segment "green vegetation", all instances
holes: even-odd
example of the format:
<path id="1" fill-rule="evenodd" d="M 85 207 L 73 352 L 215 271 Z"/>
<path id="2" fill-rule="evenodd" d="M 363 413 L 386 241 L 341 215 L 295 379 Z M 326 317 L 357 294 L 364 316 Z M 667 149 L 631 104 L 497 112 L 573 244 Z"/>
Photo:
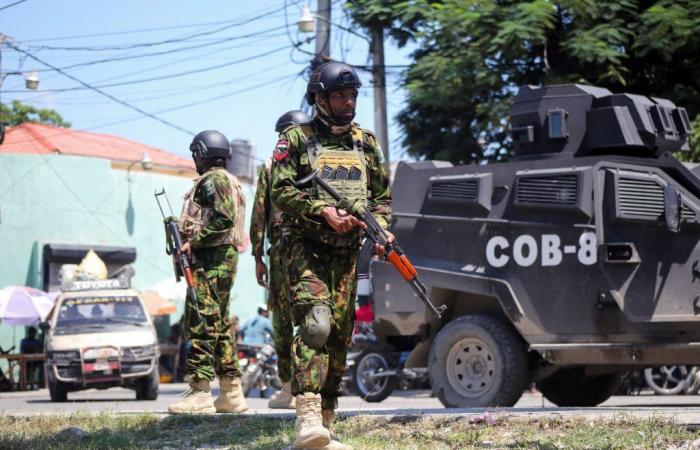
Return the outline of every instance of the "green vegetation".
<path id="1" fill-rule="evenodd" d="M 409 416 L 390 418 L 367 416 L 348 417 L 338 422 L 334 432 L 344 441 L 358 449 L 434 449 L 481 448 L 546 449 L 574 448 L 587 449 L 696 448 L 700 443 L 700 433 L 663 419 L 637 419 L 621 416 L 613 419 L 595 418 L 518 418 L 504 414 L 494 414 L 495 423 L 475 422 L 474 416 L 419 417 Z M 292 416 L 284 419 L 261 416 L 171 416 L 163 418 L 150 414 L 95 414 L 82 413 L 70 415 L 53 415 L 22 417 L 0 414 L 0 449 L 69 448 L 91 449 L 96 448 L 194 448 L 281 449 L 293 440 L 294 433 Z"/>
<path id="2" fill-rule="evenodd" d="M 693 141 L 693 159 L 700 160 L 700 79 L 698 72 L 700 61 L 700 0 L 531 0 L 527 1 L 467 0 L 350 0 L 349 11 L 355 22 L 368 28 L 382 25 L 400 46 L 410 42 L 416 45 L 412 63 L 400 78 L 408 93 L 405 107 L 398 115 L 404 145 L 410 155 L 421 158 L 446 160 L 463 163 L 506 158 L 510 150 L 507 120 L 509 101 L 519 86 L 568 83 L 583 83 L 605 87 L 614 92 L 628 92 L 665 98 L 687 108 L 691 119 L 695 118 L 696 137 Z"/>
<path id="3" fill-rule="evenodd" d="M 59 113 L 51 109 L 44 109 L 25 104 L 17 100 L 13 100 L 11 105 L 0 104 L 0 123 L 12 126 L 27 122 L 46 124 L 61 127 L 71 128 L 71 123 L 64 120 Z"/>

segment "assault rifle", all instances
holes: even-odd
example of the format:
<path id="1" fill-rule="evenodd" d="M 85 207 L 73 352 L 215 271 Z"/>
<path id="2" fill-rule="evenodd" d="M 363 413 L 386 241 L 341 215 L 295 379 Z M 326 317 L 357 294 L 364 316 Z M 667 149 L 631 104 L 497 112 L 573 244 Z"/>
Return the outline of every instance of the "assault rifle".
<path id="1" fill-rule="evenodd" d="M 410 285 L 414 291 L 423 302 L 438 318 L 442 318 L 442 313 L 446 308 L 445 304 L 438 307 L 432 304 L 427 295 L 427 287 L 420 281 L 418 273 L 400 246 L 395 242 L 388 242 L 388 236 L 368 209 L 359 201 L 352 202 L 342 196 L 319 175 L 319 170 L 315 169 L 306 177 L 295 183 L 297 187 L 305 186 L 313 181 L 331 196 L 336 202 L 336 208 L 345 210 L 367 225 L 364 230 L 366 237 L 377 244 L 383 246 L 385 250 L 384 255 L 385 260 L 389 262 Z"/>
<path id="2" fill-rule="evenodd" d="M 182 239 L 179 231 L 177 219 L 174 216 L 172 208 L 164 188 L 159 192 L 157 190 L 154 194 L 164 220 L 166 240 L 166 254 L 172 256 L 176 280 L 178 283 L 183 276 L 187 285 L 187 291 L 191 296 L 194 309 L 201 323 L 202 319 L 197 303 L 197 296 L 194 287 L 193 275 L 190 267 L 190 263 L 186 254 L 182 252 Z M 164 197 L 170 210 L 171 215 L 166 217 L 159 198 L 161 195 Z"/>

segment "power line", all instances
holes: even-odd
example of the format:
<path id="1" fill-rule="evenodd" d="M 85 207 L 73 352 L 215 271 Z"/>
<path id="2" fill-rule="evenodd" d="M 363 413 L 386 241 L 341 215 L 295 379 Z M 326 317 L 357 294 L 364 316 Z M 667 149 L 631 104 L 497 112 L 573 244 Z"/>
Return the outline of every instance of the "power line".
<path id="1" fill-rule="evenodd" d="M 173 38 L 160 41 L 130 44 L 118 46 L 105 46 L 101 47 L 85 46 L 66 47 L 58 46 L 37 46 L 29 45 L 29 47 L 38 50 L 51 50 L 74 51 L 96 51 L 119 50 L 127 50 L 131 49 L 149 47 L 174 43 L 181 42 L 195 38 L 210 35 L 232 28 L 248 24 L 259 19 L 268 17 L 271 14 L 284 10 L 284 7 L 272 11 L 263 13 L 248 19 L 240 20 L 215 29 L 192 34 L 177 38 Z"/>
<path id="2" fill-rule="evenodd" d="M 17 1 L 8 5 L 1 7 L 0 6 L 0 11 L 4 10 L 16 5 L 26 2 L 28 0 L 21 0 Z"/>
<path id="3" fill-rule="evenodd" d="M 198 69 L 167 75 L 136 80 L 93 86 L 87 84 L 74 78 L 74 80 L 78 81 L 85 87 L 75 87 L 67 88 L 42 90 L 42 92 L 62 92 L 79 91 L 87 89 L 93 90 L 107 88 L 137 84 L 175 78 L 193 74 L 205 72 L 223 68 L 261 58 L 288 49 L 290 45 L 285 46 L 260 54 L 225 63 Z M 58 68 L 45 62 L 41 61 L 41 63 L 66 76 L 71 77 L 69 74 Z M 8 43 L 13 48 L 21 52 L 38 61 L 40 61 L 30 53 Z M 22 90 L 6 90 L 5 93 L 22 93 Z"/>
<path id="4" fill-rule="evenodd" d="M 71 75 L 55 67 L 32 54 L 18 47 L 12 43 L 7 42 L 6 44 L 17 51 L 38 62 L 44 65 L 55 69 L 56 71 L 86 87 L 128 108 L 138 112 L 159 122 L 165 125 L 193 136 L 195 133 L 166 120 L 156 116 L 128 103 L 121 100 L 106 92 L 101 90 L 100 88 L 94 87 Z"/>
<path id="5" fill-rule="evenodd" d="M 125 55 L 91 61 L 83 62 L 61 67 L 60 70 L 68 70 L 80 67 L 90 66 L 99 64 L 108 63 L 141 58 L 167 55 L 216 45 L 241 39 L 245 39 L 253 37 L 264 36 L 271 32 L 283 29 L 284 25 L 261 32 L 250 33 L 245 35 L 233 36 L 202 44 L 195 45 L 187 47 L 183 47 L 155 52 L 132 55 Z M 40 69 L 36 72 L 49 72 L 53 69 Z"/>

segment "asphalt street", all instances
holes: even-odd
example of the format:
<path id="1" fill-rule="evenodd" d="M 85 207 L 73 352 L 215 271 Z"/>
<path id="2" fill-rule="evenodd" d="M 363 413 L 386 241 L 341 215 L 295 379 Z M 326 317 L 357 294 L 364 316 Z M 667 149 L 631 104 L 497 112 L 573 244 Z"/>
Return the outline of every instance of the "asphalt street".
<path id="1" fill-rule="evenodd" d="M 117 388 L 106 390 L 91 390 L 69 393 L 67 403 L 51 403 L 47 390 L 0 393 L 0 414 L 26 415 L 56 413 L 91 412 L 111 412 L 127 414 L 148 412 L 158 414 L 167 414 L 167 406 L 179 400 L 186 384 L 162 384 L 159 397 L 156 401 L 135 401 L 133 391 Z M 664 417 L 682 423 L 700 426 L 700 395 L 680 396 L 662 396 L 650 394 L 635 396 L 615 396 L 597 407 L 589 408 L 558 408 L 549 402 L 539 393 L 526 392 L 514 407 L 488 409 L 491 415 L 526 416 L 567 416 L 614 417 L 622 415 L 638 417 Z M 444 408 L 438 399 L 430 397 L 430 391 L 397 391 L 381 403 L 369 403 L 356 396 L 340 398 L 339 412 L 350 415 L 362 414 L 399 416 L 404 415 L 443 415 L 457 414 L 470 416 L 484 414 L 485 410 L 481 408 L 469 409 L 454 409 Z M 247 414 L 293 415 L 293 410 L 272 410 L 267 408 L 267 399 L 252 396 L 247 399 L 250 408 Z"/>

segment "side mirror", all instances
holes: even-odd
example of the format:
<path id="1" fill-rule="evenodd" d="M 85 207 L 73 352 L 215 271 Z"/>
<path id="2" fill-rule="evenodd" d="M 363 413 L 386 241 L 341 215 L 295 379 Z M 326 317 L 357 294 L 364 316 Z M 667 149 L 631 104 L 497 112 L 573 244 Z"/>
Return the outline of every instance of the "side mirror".
<path id="1" fill-rule="evenodd" d="M 43 321 L 38 324 L 38 326 L 42 331 L 46 332 L 50 329 L 50 325 L 48 321 Z"/>
<path id="2" fill-rule="evenodd" d="M 681 194 L 672 186 L 668 184 L 664 186 L 664 212 L 666 225 L 668 230 L 674 233 L 678 233 L 681 227 L 682 209 L 682 203 Z"/>

